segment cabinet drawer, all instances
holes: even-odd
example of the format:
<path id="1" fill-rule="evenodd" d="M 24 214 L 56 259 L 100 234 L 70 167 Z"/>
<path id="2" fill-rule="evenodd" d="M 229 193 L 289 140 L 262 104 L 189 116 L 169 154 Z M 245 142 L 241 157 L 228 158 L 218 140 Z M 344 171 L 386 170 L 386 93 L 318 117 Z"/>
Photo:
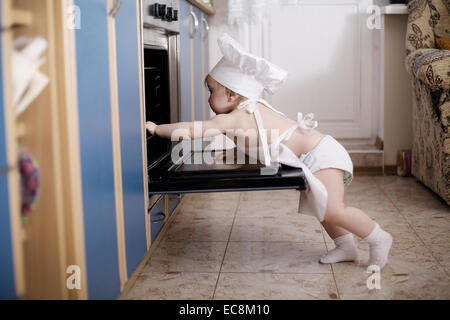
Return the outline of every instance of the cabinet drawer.
<path id="1" fill-rule="evenodd" d="M 164 210 L 164 198 L 165 197 L 161 196 L 150 210 L 149 212 L 150 216 L 151 232 L 151 241 L 152 245 L 153 243 L 161 231 L 165 224 L 165 218 L 166 216 Z"/>
<path id="2" fill-rule="evenodd" d="M 174 211 L 180 202 L 181 200 L 181 194 L 168 194 L 169 210 L 169 215 L 171 216 Z"/>

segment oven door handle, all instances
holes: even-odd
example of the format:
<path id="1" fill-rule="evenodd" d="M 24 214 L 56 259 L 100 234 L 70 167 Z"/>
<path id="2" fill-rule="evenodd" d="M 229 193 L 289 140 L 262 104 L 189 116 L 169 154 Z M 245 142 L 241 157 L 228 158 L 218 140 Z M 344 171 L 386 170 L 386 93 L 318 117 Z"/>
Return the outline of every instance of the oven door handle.
<path id="1" fill-rule="evenodd" d="M 205 32 L 203 38 L 204 41 L 208 36 L 210 28 L 206 18 L 204 17 L 203 16 L 202 20 L 204 24 L 205 28 Z"/>
<path id="2" fill-rule="evenodd" d="M 193 31 L 190 35 L 191 38 L 194 38 L 195 34 L 198 32 L 199 26 L 199 22 L 196 14 L 192 11 L 190 11 L 190 15 L 191 15 L 194 21 L 194 27 Z"/>

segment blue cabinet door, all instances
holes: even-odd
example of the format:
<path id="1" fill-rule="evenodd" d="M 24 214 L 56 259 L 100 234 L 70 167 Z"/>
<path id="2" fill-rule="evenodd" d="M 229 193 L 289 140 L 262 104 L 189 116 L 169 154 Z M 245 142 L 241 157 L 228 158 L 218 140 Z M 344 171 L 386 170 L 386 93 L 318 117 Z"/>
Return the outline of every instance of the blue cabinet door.
<path id="1" fill-rule="evenodd" d="M 191 70 L 190 29 L 190 4 L 185 0 L 180 0 L 179 5 L 179 16 L 180 38 L 180 64 L 181 92 L 181 121 L 193 121 L 191 105 L 192 107 L 191 99 L 192 95 L 191 88 Z"/>
<path id="2" fill-rule="evenodd" d="M 146 254 L 145 203 L 142 149 L 141 114 L 139 78 L 139 50 L 138 45 L 136 0 L 123 1 L 120 9 L 115 18 L 118 86 L 121 152 L 124 218 L 126 257 L 128 278 L 134 272 Z"/>
<path id="3" fill-rule="evenodd" d="M 107 12 L 106 0 L 75 0 L 74 4 L 79 6 L 82 14 L 81 21 L 81 28 L 76 30 L 76 50 L 78 101 L 82 189 L 84 220 L 85 245 L 88 292 L 88 299 L 116 299 L 120 293 L 118 254 L 114 184 L 112 137 L 109 74 Z"/>
<path id="4" fill-rule="evenodd" d="M 2 41 L 0 41 L 0 258 L 2 262 L 0 264 L 0 299 L 15 299 L 16 297 L 15 291 L 14 272 L 11 230 L 8 189 L 8 182 L 6 172 L 7 159 L 6 150 L 6 133 L 4 120 L 5 110 L 3 92 L 3 69 L 1 56 L 2 50 Z M 1 5 L 0 7 L 0 26 L 1 24 Z"/>
<path id="5" fill-rule="evenodd" d="M 202 24 L 201 20 L 202 12 L 198 8 L 193 6 L 192 8 L 194 13 L 198 20 L 198 30 L 195 32 L 193 40 L 194 52 L 194 71 L 194 100 L 195 120 L 202 121 L 203 119 L 203 109 L 202 90 L 202 86 L 204 82 L 202 71 L 203 66 L 202 55 L 202 32 L 201 28 Z"/>
<path id="6" fill-rule="evenodd" d="M 209 43 L 208 39 L 209 37 L 208 32 L 206 29 L 206 25 L 204 25 L 205 31 L 204 29 L 204 34 L 205 36 L 203 40 L 204 52 L 204 62 L 203 60 L 204 65 L 205 77 L 209 74 L 210 69 L 209 64 Z M 208 100 L 209 98 L 209 90 L 206 88 L 204 88 L 205 92 L 204 96 L 205 102 L 204 100 L 205 114 L 205 120 L 208 120 L 210 117 L 210 109 Z M 203 14 L 204 18 L 206 21 L 207 24 L 208 22 L 208 15 L 204 13 Z"/>
<path id="7" fill-rule="evenodd" d="M 14 271 L 11 230 L 10 229 L 10 215 L 8 193 L 8 183 L 6 175 L 1 175 L 0 178 L 0 258 L 2 262 L 0 265 L 0 300 L 11 299 L 15 299 L 16 297 L 15 290 Z M 0 139 L 4 140 L 4 127 L 0 123 L 0 128 L 2 131 L 0 135 Z M 0 103 L 0 112 L 3 112 L 3 105 Z M 4 150 L 0 151 L 0 157 L 5 154 L 1 154 Z M 0 116 L 0 121 L 4 121 L 3 120 Z"/>

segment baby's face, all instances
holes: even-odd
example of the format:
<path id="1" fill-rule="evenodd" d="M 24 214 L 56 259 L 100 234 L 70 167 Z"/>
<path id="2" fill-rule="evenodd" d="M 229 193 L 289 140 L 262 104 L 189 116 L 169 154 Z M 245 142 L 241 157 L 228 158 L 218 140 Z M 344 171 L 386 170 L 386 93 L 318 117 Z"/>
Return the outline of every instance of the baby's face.
<path id="1" fill-rule="evenodd" d="M 211 77 L 207 75 L 206 82 L 207 86 L 210 92 L 210 96 L 208 101 L 212 110 L 217 114 L 229 113 L 232 109 L 234 104 L 230 100 L 225 87 L 221 85 Z"/>

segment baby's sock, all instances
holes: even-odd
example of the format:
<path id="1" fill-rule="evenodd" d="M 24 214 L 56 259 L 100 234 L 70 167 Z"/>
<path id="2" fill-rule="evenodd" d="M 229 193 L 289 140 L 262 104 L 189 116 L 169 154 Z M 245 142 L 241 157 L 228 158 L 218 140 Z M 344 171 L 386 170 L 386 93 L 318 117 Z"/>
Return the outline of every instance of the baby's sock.
<path id="1" fill-rule="evenodd" d="M 385 266 L 392 243 L 392 236 L 388 233 L 381 229 L 381 227 L 376 223 L 374 228 L 370 234 L 364 239 L 370 244 L 370 252 L 369 265 L 377 265 L 381 270 Z"/>
<path id="2" fill-rule="evenodd" d="M 353 235 L 350 233 L 343 235 L 336 238 L 334 240 L 336 247 L 332 250 L 325 254 L 320 257 L 319 262 L 324 264 L 341 262 L 346 261 L 352 261 L 356 260 L 358 256 L 358 252 L 353 239 Z"/>

